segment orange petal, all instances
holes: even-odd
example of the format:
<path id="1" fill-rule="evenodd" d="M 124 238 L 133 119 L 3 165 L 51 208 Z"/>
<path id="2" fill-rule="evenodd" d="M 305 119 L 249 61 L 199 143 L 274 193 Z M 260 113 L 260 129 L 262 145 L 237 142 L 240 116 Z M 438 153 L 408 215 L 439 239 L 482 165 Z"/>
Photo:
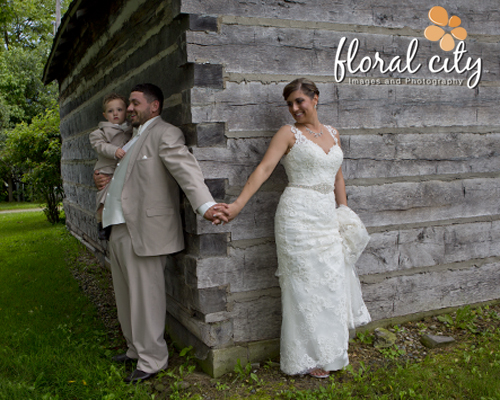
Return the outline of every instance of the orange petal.
<path id="1" fill-rule="evenodd" d="M 436 7 L 431 8 L 428 15 L 429 19 L 435 24 L 441 26 L 446 26 L 448 23 L 448 14 L 446 10 L 442 7 L 438 6 L 434 6 Z"/>
<path id="2" fill-rule="evenodd" d="M 465 40 L 467 36 L 467 31 L 463 27 L 459 27 L 452 30 L 451 33 L 456 39 L 461 40 Z"/>
<path id="3" fill-rule="evenodd" d="M 452 16 L 449 20 L 448 25 L 453 28 L 456 27 L 457 27 L 461 24 L 461 20 L 460 18 L 456 16 Z"/>
<path id="4" fill-rule="evenodd" d="M 454 40 L 452 36 L 448 33 L 444 35 L 440 42 L 440 46 L 442 50 L 447 51 L 452 51 L 455 46 Z"/>
<path id="5" fill-rule="evenodd" d="M 428 40 L 433 41 L 438 41 L 445 33 L 444 29 L 434 25 L 430 25 L 425 29 L 424 34 L 424 35 Z"/>

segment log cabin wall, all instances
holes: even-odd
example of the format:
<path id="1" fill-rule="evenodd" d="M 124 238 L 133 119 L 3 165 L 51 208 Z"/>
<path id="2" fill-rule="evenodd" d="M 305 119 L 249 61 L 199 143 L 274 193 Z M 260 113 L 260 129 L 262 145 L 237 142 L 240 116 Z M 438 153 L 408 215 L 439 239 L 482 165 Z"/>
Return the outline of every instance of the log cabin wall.
<path id="1" fill-rule="evenodd" d="M 460 64 L 462 70 L 468 57 L 482 60 L 482 78 L 473 90 L 466 86 L 474 72 L 431 73 L 427 65 L 433 56 L 454 60 L 453 51 L 445 52 L 423 36 L 434 1 L 324 0 L 305 1 L 269 0 L 177 0 L 157 2 L 125 0 L 111 2 L 98 14 L 89 11 L 97 2 L 75 1 L 62 32 L 78 31 L 64 58 L 55 57 L 64 44 L 56 42 L 46 77 L 59 80 L 61 96 L 62 167 L 66 193 L 65 208 L 69 228 L 101 253 L 106 246 L 95 237 L 93 172 L 95 157 L 87 137 L 101 119 L 101 98 L 111 90 L 127 94 L 135 82 L 153 82 L 163 89 L 166 99 L 163 118 L 181 127 L 216 200 L 232 202 L 263 155 L 274 132 L 283 124 L 293 123 L 281 94 L 285 84 L 303 75 L 317 82 L 320 92 L 319 118 L 339 130 L 345 158 L 343 169 L 350 207 L 359 214 L 373 237 L 357 265 L 365 300 L 375 322 L 416 317 L 424 313 L 500 299 L 500 158 L 499 81 L 500 59 L 498 25 L 500 14 L 493 1 L 446 0 L 438 4 L 460 18 L 467 32 L 466 51 Z M 226 226 L 212 226 L 194 214 L 183 198 L 187 248 L 167 264 L 168 331 L 182 346 L 193 345 L 205 369 L 215 377 L 232 369 L 238 358 L 243 362 L 268 358 L 279 351 L 281 310 L 273 229 L 274 211 L 287 179 L 280 165 L 235 221 Z M 360 47 L 353 63 L 355 68 L 364 56 L 375 60 L 375 52 L 388 63 L 398 55 L 405 66 L 408 49 L 415 38 L 419 48 L 411 65 L 423 65 L 417 72 L 348 71 L 342 83 L 335 80 L 336 53 L 343 37 L 346 41 L 340 59 L 346 60 L 349 45 L 357 38 Z"/>

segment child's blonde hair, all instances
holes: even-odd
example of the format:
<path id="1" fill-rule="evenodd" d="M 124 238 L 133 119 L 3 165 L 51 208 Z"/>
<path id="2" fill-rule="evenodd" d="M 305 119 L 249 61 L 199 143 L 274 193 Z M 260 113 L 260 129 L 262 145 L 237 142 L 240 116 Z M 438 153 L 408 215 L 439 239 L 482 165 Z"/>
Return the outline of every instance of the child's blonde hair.
<path id="1" fill-rule="evenodd" d="M 107 95 L 103 98 L 103 102 L 102 104 L 104 113 L 106 111 L 106 107 L 109 102 L 113 100 L 117 100 L 118 99 L 123 101 L 125 105 L 125 107 L 128 107 L 128 100 L 127 98 L 114 92 Z"/>

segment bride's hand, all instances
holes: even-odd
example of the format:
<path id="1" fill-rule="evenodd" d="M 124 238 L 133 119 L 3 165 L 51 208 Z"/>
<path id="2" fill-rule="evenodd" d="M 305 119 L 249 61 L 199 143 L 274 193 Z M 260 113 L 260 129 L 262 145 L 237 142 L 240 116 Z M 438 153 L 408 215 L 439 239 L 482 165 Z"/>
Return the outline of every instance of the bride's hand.
<path id="1" fill-rule="evenodd" d="M 228 205 L 227 206 L 229 213 L 228 220 L 231 221 L 240 213 L 241 209 L 236 203 L 232 203 Z"/>

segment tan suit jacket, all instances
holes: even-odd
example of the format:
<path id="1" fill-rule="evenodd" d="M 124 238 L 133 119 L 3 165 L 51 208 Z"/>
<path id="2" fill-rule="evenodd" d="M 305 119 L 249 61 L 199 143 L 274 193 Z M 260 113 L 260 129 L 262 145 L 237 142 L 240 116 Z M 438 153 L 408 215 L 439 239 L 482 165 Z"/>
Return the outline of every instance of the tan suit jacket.
<path id="1" fill-rule="evenodd" d="M 139 256 L 153 256 L 169 254 L 182 250 L 184 246 L 181 218 L 179 210 L 180 206 L 179 185 L 195 210 L 202 205 L 214 200 L 204 182 L 203 175 L 198 163 L 186 146 L 182 131 L 178 128 L 157 117 L 142 133 L 130 151 L 130 159 L 128 164 L 121 198 L 123 211 L 127 228 L 130 234 L 134 251 Z"/>
<path id="2" fill-rule="evenodd" d="M 119 125 L 113 124 L 107 121 L 99 122 L 98 129 L 89 134 L 89 139 L 92 147 L 98 154 L 98 159 L 95 165 L 94 169 L 106 174 L 113 174 L 118 160 L 115 157 L 115 151 L 129 141 L 132 135 L 132 127 L 130 126 L 125 129 Z"/>

